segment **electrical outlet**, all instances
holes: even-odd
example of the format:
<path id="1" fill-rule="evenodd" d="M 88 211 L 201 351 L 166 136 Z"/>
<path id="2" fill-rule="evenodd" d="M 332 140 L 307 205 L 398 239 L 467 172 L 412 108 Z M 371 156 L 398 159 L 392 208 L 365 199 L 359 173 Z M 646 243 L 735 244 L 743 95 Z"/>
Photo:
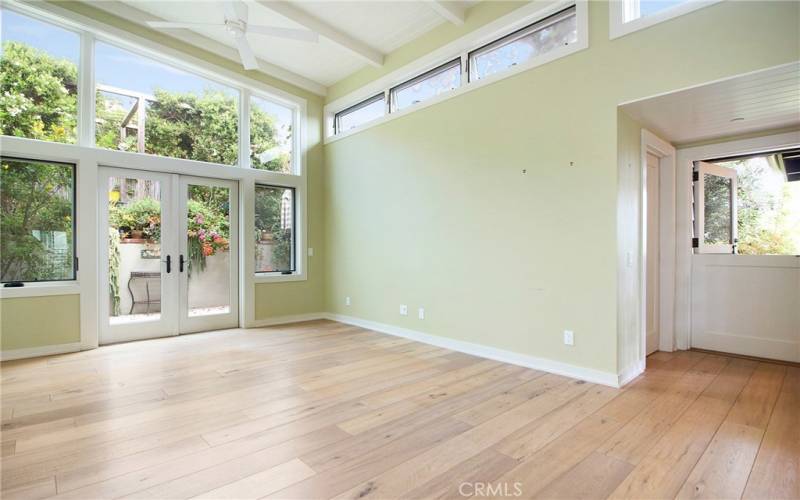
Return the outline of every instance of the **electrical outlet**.
<path id="1" fill-rule="evenodd" d="M 406 305 L 400 305 L 400 315 L 405 316 L 409 315 L 408 314 L 408 306 Z"/>
<path id="2" fill-rule="evenodd" d="M 564 340 L 564 344 L 567 345 L 574 345 L 574 332 L 570 330 L 565 330 L 563 333 Z"/>
<path id="3" fill-rule="evenodd" d="M 348 295 L 345 299 L 345 304 L 346 306 L 350 306 L 351 304 L 351 299 Z"/>
<path id="4" fill-rule="evenodd" d="M 423 307 L 420 307 L 418 310 L 418 318 L 421 320 L 425 319 L 425 311 Z"/>
<path id="5" fill-rule="evenodd" d="M 307 255 L 310 257 L 314 255 L 314 249 L 310 247 L 309 247 L 307 251 Z"/>

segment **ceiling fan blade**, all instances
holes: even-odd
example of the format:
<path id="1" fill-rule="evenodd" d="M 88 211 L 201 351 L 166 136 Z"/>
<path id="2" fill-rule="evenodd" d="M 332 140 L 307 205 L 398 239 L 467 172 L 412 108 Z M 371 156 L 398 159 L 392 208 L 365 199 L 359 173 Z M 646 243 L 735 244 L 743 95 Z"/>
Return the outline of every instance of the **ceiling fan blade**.
<path id="1" fill-rule="evenodd" d="M 147 25 L 152 28 L 165 29 L 189 29 L 199 27 L 223 27 L 224 25 L 220 23 L 206 23 L 180 22 L 158 21 L 147 21 Z"/>
<path id="2" fill-rule="evenodd" d="M 246 4 L 240 0 L 227 0 L 222 3 L 223 5 L 226 18 L 232 20 L 239 20 L 247 22 L 248 16 L 248 9 Z"/>
<path id="3" fill-rule="evenodd" d="M 240 58 L 244 68 L 247 70 L 255 70 L 260 69 L 256 58 L 247 40 L 243 35 L 235 39 Z"/>
<path id="4" fill-rule="evenodd" d="M 248 25 L 247 30 L 248 33 L 252 33 L 277 37 L 310 42 L 318 42 L 319 38 L 318 34 L 316 32 L 308 30 L 274 27 L 258 25 Z"/>

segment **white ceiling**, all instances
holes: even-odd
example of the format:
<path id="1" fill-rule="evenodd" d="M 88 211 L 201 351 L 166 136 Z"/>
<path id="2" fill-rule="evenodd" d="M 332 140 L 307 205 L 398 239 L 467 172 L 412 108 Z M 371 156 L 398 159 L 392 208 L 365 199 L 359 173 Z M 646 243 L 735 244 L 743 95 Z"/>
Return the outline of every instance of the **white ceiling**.
<path id="1" fill-rule="evenodd" d="M 620 106 L 625 112 L 664 139 L 677 144 L 693 142 L 784 127 L 800 125 L 800 62 L 798 62 L 725 80 L 638 101 Z"/>
<path id="2" fill-rule="evenodd" d="M 376 65 L 375 60 L 422 35 L 447 20 L 441 13 L 441 6 L 432 1 L 294 1 L 282 3 L 285 8 L 307 16 L 331 29 L 330 33 L 319 32 L 321 38 L 317 44 L 250 33 L 247 37 L 258 59 L 266 64 L 261 65 L 262 71 L 323 94 L 324 89 L 368 64 Z M 155 20 L 182 22 L 221 23 L 224 19 L 222 2 L 205 0 L 113 0 L 93 3 L 92 5 L 140 24 Z M 198 27 L 191 30 L 162 30 L 167 34 L 238 61 L 233 40 L 221 27 Z M 270 2 L 244 0 L 249 10 L 249 23 L 290 28 L 309 28 L 296 21 L 299 17 L 279 14 L 282 8 L 269 9 Z M 463 10 L 477 1 L 447 2 L 457 9 Z M 364 57 L 364 53 L 375 56 L 372 61 Z M 209 40 L 219 43 L 209 44 Z"/>

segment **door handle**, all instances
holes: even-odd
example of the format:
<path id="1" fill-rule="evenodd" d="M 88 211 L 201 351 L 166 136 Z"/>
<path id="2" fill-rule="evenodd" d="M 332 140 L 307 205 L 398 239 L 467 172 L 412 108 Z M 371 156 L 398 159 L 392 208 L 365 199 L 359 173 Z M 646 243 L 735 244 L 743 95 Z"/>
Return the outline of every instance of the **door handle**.
<path id="1" fill-rule="evenodd" d="M 166 264 L 166 273 L 171 273 L 171 257 L 172 256 L 168 255 L 166 256 L 166 260 L 164 261 Z"/>
<path id="2" fill-rule="evenodd" d="M 183 255 L 181 253 L 179 256 L 179 272 L 184 272 L 184 266 L 185 260 Z"/>

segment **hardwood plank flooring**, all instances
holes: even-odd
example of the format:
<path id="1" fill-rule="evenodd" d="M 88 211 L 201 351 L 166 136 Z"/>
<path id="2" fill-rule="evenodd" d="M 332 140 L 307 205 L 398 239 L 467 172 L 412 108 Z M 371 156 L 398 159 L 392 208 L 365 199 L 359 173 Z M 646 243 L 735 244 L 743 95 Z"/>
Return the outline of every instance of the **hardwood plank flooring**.
<path id="1" fill-rule="evenodd" d="M 705 498 L 800 499 L 800 367 L 692 351 L 652 354 L 646 373 L 619 390 L 467 355 L 330 321 L 315 321 L 249 330 L 238 329 L 109 346 L 85 352 L 3 363 L 0 370 L 2 416 L 0 496 L 5 499 L 209 498 L 350 499 L 491 497 L 496 498 Z"/>

